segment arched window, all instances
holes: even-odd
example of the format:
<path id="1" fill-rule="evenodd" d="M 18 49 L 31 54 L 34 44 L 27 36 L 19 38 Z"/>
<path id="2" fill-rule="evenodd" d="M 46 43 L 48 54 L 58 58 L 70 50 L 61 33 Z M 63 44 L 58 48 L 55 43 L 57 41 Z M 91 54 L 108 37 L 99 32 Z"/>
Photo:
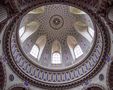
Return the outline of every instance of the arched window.
<path id="1" fill-rule="evenodd" d="M 94 36 L 94 30 L 90 27 L 88 27 L 88 32 L 92 39 Z"/>
<path id="2" fill-rule="evenodd" d="M 61 61 L 61 57 L 60 53 L 56 52 L 52 54 L 52 64 L 61 64 L 62 62 Z"/>
<path id="3" fill-rule="evenodd" d="M 74 48 L 77 44 L 77 39 L 76 41 L 75 37 L 71 36 L 68 36 L 67 39 L 67 43 L 70 50 L 72 56 L 75 61 L 76 56 L 75 58 L 75 55 L 73 48 L 74 50 Z"/>
<path id="4" fill-rule="evenodd" d="M 38 46 L 39 50 L 38 57 L 37 58 L 39 62 L 43 51 L 46 44 L 46 37 L 47 36 L 43 35 L 41 36 L 37 39 L 36 44 Z"/>
<path id="5" fill-rule="evenodd" d="M 38 46 L 34 45 L 31 50 L 30 53 L 33 57 L 37 58 L 39 53 L 39 49 Z"/>
<path id="6" fill-rule="evenodd" d="M 83 53 L 83 52 L 80 46 L 78 44 L 74 49 L 74 51 L 76 58 L 80 57 Z"/>
<path id="7" fill-rule="evenodd" d="M 20 28 L 19 33 L 20 39 L 22 43 L 25 42 L 26 39 L 30 37 L 30 36 L 36 32 L 39 26 L 39 23 L 34 21 L 33 21 L 29 23 L 28 23 L 21 27 Z M 25 21 L 27 20 L 23 20 Z M 26 22 L 22 22 L 24 23 Z"/>
<path id="8" fill-rule="evenodd" d="M 29 12 L 28 14 L 42 14 L 46 11 L 45 10 L 44 6 L 37 8 Z"/>
<path id="9" fill-rule="evenodd" d="M 81 11 L 81 10 L 70 6 L 69 10 L 70 12 L 71 13 L 76 15 L 77 14 L 87 14 L 85 12 Z"/>
<path id="10" fill-rule="evenodd" d="M 19 35 L 21 38 L 24 33 L 25 31 L 25 26 L 23 26 L 19 31 Z"/>

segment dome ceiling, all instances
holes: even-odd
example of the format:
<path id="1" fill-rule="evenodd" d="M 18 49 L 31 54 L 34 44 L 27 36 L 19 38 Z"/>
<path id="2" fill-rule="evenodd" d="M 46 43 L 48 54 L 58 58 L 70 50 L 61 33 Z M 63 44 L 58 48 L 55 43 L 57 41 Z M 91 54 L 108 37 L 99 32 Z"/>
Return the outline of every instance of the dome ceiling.
<path id="1" fill-rule="evenodd" d="M 74 65 L 76 65 L 83 61 L 90 51 L 93 45 L 95 37 L 95 32 L 93 24 L 88 14 L 78 9 L 67 5 L 57 4 L 51 4 L 53 5 L 48 5 L 37 8 L 29 12 L 24 16 L 20 25 L 19 34 L 19 40 L 21 48 L 21 49 L 29 59 L 29 60 L 38 65 L 45 68 L 52 69 L 65 69 Z"/>
<path id="2" fill-rule="evenodd" d="M 81 5 L 81 3 L 77 3 L 70 0 L 68 1 L 66 5 L 60 3 L 60 2 L 56 4 L 56 0 L 55 3 L 50 3 L 48 2 L 45 6 L 45 2 L 42 0 L 39 1 L 36 1 L 37 3 L 30 6 L 26 7 L 26 10 L 24 12 L 25 7 L 21 7 L 21 2 L 20 5 L 19 10 L 23 9 L 22 11 L 13 18 L 12 19 L 8 25 L 8 26 L 4 33 L 3 40 L 3 51 L 7 60 L 8 64 L 11 68 L 19 77 L 33 85 L 44 88 L 68 88 L 76 86 L 81 84 L 81 85 L 86 81 L 92 78 L 101 70 L 105 63 L 105 60 L 108 55 L 110 48 L 110 36 L 108 31 L 106 30 L 108 29 L 105 25 L 102 18 L 99 17 L 101 16 L 96 15 L 92 9 L 86 7 L 85 8 L 86 4 Z M 68 5 L 71 5 L 79 7 L 77 8 L 73 7 Z"/>

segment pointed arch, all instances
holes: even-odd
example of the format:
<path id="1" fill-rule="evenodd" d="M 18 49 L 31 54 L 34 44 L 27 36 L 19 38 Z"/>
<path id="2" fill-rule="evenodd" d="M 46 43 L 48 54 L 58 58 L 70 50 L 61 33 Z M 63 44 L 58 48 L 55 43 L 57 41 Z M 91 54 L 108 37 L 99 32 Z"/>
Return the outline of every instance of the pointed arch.
<path id="1" fill-rule="evenodd" d="M 79 33 L 91 43 L 93 39 L 94 35 L 94 30 L 90 27 L 84 22 L 83 21 L 79 21 L 75 23 L 74 26 L 74 27 L 77 31 Z"/>
<path id="2" fill-rule="evenodd" d="M 39 61 L 41 56 L 46 43 L 46 39 L 47 41 L 46 36 L 47 35 L 43 35 L 41 36 L 37 39 L 36 44 L 39 48 L 39 53 L 37 59 L 38 57 L 38 61 Z"/>
<path id="3" fill-rule="evenodd" d="M 54 64 L 61 64 L 62 63 L 61 56 L 61 46 L 59 42 L 60 41 L 55 40 L 53 43 L 52 48 L 52 56 L 51 63 Z"/>
<path id="4" fill-rule="evenodd" d="M 77 40 L 72 36 L 68 36 L 67 39 L 67 43 L 71 52 L 72 56 L 74 60 L 79 57 L 83 54 L 83 52 L 80 46 L 79 44 L 78 46 Z"/>
<path id="5" fill-rule="evenodd" d="M 36 32 L 39 26 L 39 23 L 32 21 L 34 22 L 31 22 L 27 24 L 19 29 L 19 36 L 22 43 L 31 35 L 35 32 Z"/>
<path id="6" fill-rule="evenodd" d="M 28 14 L 40 14 L 44 13 L 45 9 L 44 10 L 44 6 L 37 8 L 29 12 Z"/>
<path id="7" fill-rule="evenodd" d="M 69 48 L 72 55 L 73 59 L 75 59 L 74 48 L 77 44 L 77 43 L 76 39 L 72 36 L 68 36 L 67 39 L 67 43 Z"/>

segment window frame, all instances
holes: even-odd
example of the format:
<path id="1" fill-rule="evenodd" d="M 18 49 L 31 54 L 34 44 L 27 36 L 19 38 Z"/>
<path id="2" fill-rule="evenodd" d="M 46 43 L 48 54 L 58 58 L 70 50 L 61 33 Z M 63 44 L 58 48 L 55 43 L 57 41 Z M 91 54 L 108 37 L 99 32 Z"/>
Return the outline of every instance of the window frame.
<path id="1" fill-rule="evenodd" d="M 26 26 L 24 26 L 20 28 L 19 31 L 19 37 L 21 38 L 24 34 L 26 30 Z M 23 27 L 24 29 L 24 30 L 22 34 L 20 36 L 20 31 Z"/>
<path id="2" fill-rule="evenodd" d="M 30 55 L 35 58 L 38 58 L 40 50 L 39 46 L 37 44 L 33 45 L 33 46 L 30 52 Z M 38 50 L 37 57 L 36 57 L 31 53 L 34 46 L 36 46 Z"/>
<path id="3" fill-rule="evenodd" d="M 52 53 L 51 63 L 54 65 L 57 65 L 62 64 L 61 53 L 56 51 Z M 58 60 L 54 60 L 53 56 L 54 57 L 53 55 L 55 54 L 59 54 L 60 57 L 59 58 L 58 63 L 53 63 L 56 62 Z"/>
<path id="4" fill-rule="evenodd" d="M 73 51 L 75 55 L 75 58 L 78 58 L 83 55 L 83 52 L 81 48 L 80 45 L 77 45 L 73 48 Z M 79 50 L 80 50 L 79 53 L 82 53 L 77 55 L 76 50 L 78 51 Z M 77 49 L 76 48 L 77 48 Z M 75 49 L 76 49 L 76 50 Z"/>

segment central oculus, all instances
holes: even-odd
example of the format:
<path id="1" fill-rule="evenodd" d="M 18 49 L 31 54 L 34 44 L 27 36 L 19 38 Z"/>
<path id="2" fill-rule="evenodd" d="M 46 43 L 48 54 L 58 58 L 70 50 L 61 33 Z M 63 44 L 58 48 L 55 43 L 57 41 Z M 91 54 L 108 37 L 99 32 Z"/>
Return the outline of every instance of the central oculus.
<path id="1" fill-rule="evenodd" d="M 62 28 L 64 24 L 64 20 L 63 20 L 62 16 L 58 15 L 53 15 L 50 19 L 49 24 L 50 22 L 50 27 L 55 30 L 58 30 Z"/>

